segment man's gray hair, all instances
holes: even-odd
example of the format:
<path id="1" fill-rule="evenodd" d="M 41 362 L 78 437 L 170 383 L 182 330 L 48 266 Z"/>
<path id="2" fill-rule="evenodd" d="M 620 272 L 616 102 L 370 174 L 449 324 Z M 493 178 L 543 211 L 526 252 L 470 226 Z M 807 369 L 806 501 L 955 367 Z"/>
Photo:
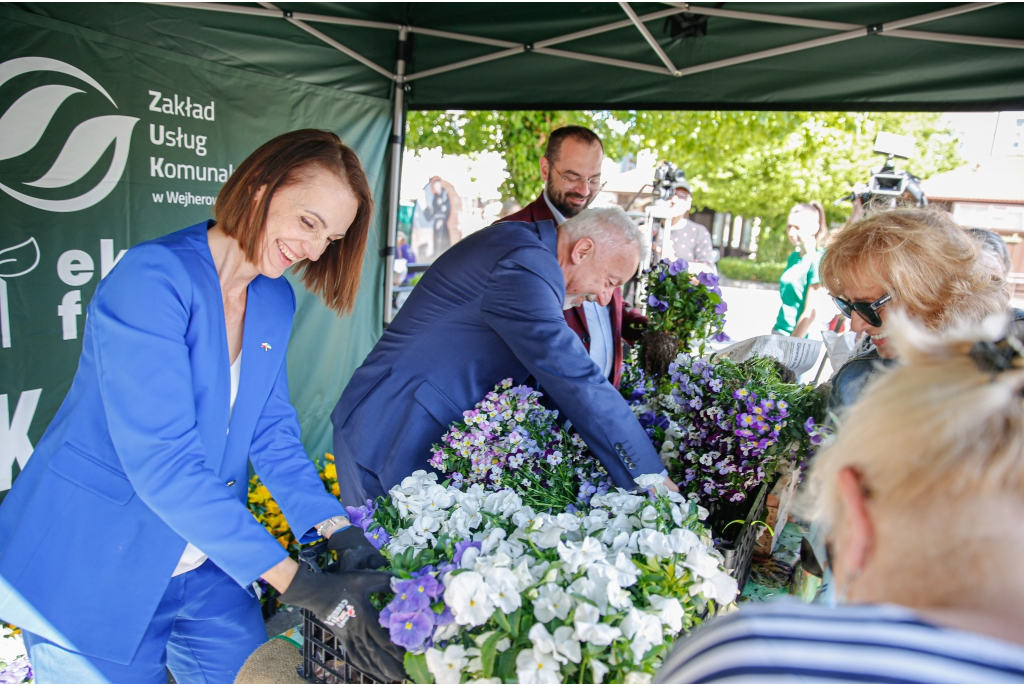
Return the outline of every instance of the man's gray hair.
<path id="1" fill-rule="evenodd" d="M 642 261 L 645 251 L 645 241 L 642 231 L 629 217 L 623 209 L 617 206 L 587 209 L 560 225 L 560 230 L 564 230 L 570 239 L 574 242 L 586 237 L 599 244 L 604 244 L 617 239 L 638 247 Z"/>

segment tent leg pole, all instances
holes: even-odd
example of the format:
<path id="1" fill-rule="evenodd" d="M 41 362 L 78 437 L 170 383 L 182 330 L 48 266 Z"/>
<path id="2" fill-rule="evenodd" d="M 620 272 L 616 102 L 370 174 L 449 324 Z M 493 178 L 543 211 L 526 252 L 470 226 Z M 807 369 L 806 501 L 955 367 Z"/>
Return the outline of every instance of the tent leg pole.
<path id="1" fill-rule="evenodd" d="M 391 163 L 389 185 L 387 239 L 386 248 L 384 252 L 385 260 L 383 316 L 383 324 L 386 329 L 392 319 L 393 274 L 398 226 L 398 215 L 400 200 L 401 170 L 404 151 L 405 114 L 404 97 L 405 90 L 406 48 L 408 37 L 408 29 L 403 26 L 399 32 L 394 101 L 393 125 L 391 139 Z"/>

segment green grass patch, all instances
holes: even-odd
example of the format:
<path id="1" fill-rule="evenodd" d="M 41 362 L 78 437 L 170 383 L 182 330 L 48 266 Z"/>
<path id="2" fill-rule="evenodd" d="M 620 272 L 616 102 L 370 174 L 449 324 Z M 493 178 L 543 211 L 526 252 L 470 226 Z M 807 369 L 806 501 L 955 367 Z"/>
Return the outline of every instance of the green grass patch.
<path id="1" fill-rule="evenodd" d="M 785 263 L 769 262 L 758 262 L 743 258 L 733 257 L 723 257 L 717 264 L 719 272 L 723 276 L 734 280 L 755 281 L 767 283 L 777 283 L 786 267 Z"/>

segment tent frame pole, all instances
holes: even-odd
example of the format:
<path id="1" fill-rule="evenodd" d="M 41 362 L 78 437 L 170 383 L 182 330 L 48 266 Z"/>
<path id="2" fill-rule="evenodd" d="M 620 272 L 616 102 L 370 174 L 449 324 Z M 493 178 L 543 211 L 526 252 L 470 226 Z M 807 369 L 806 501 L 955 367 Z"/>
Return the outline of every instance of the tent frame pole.
<path id="1" fill-rule="evenodd" d="M 394 93 L 394 105 L 392 134 L 390 139 L 391 149 L 391 160 L 389 180 L 388 215 L 386 246 L 383 252 L 385 259 L 383 293 L 384 297 L 382 318 L 384 329 L 388 326 L 392 319 L 393 274 L 398 227 L 398 215 L 400 202 L 401 171 L 404 152 L 404 138 L 406 119 L 404 98 L 406 86 L 405 75 L 409 29 L 403 26 L 399 29 L 398 38 Z"/>

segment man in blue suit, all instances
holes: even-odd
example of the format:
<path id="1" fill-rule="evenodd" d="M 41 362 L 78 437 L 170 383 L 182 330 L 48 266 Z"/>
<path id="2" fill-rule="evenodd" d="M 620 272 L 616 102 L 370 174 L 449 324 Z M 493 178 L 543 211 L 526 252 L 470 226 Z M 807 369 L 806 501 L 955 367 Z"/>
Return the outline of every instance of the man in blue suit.
<path id="1" fill-rule="evenodd" d="M 636 272 L 644 249 L 640 231 L 620 208 L 589 209 L 557 227 L 551 222 L 502 222 L 473 234 L 444 253 L 426 272 L 399 313 L 349 383 L 332 414 L 335 453 L 343 502 L 353 504 L 381 495 L 417 469 L 427 468 L 431 445 L 438 442 L 451 423 L 459 419 L 505 377 L 521 384 L 530 377 L 560 407 L 619 486 L 633 489 L 635 477 L 664 470 L 651 442 L 628 406 L 590 358 L 578 336 L 566 324 L 562 311 L 589 299 L 607 306 L 616 290 Z"/>

